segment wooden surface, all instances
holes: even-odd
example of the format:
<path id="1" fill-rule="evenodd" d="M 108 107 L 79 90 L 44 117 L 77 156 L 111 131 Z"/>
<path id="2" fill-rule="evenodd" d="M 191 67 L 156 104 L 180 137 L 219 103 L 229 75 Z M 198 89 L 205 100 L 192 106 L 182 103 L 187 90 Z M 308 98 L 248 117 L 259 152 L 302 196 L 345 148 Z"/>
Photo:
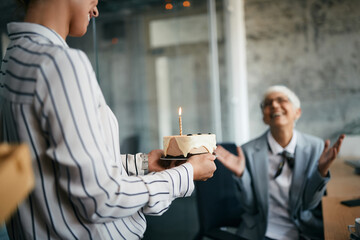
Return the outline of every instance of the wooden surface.
<path id="1" fill-rule="evenodd" d="M 356 198 L 360 198 L 360 175 L 356 175 L 353 167 L 346 165 L 342 159 L 337 159 L 332 165 L 330 169 L 331 171 L 331 179 L 327 186 L 327 196 L 323 198 L 322 203 L 323 210 L 324 228 L 325 240 L 345 240 L 349 239 L 350 234 L 348 231 L 348 225 L 353 225 L 355 222 L 355 218 L 360 217 L 360 206 L 354 207 L 347 207 L 339 202 Z"/>
<path id="2" fill-rule="evenodd" d="M 343 159 L 336 159 L 330 168 L 331 175 L 331 179 L 327 186 L 327 196 L 335 197 L 339 197 L 355 195 L 360 195 L 360 175 L 356 175 L 354 168 L 344 163 Z"/>
<path id="3" fill-rule="evenodd" d="M 324 197 L 322 201 L 323 211 L 325 240 L 338 240 L 345 239 L 343 240 L 349 239 L 350 234 L 348 230 L 348 225 L 354 225 L 355 221 L 355 218 L 360 217 L 360 206 L 354 207 L 348 207 L 339 203 L 343 200 L 348 200 L 348 197 Z"/>

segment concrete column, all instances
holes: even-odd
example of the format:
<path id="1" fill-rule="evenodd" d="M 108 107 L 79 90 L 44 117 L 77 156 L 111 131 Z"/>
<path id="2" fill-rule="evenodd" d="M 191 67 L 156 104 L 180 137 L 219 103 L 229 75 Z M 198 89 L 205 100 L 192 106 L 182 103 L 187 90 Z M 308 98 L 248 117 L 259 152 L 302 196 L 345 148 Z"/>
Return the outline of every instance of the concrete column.
<path id="1" fill-rule="evenodd" d="M 249 122 L 248 101 L 248 97 L 246 63 L 246 36 L 244 10 L 244 0 L 225 0 L 224 10 L 225 24 L 226 54 L 227 64 L 227 72 L 229 79 L 229 101 L 231 105 L 230 112 L 230 117 L 227 124 L 233 129 L 234 136 L 230 136 L 238 145 L 247 142 L 249 139 Z"/>
<path id="2" fill-rule="evenodd" d="M 216 0 L 208 0 L 208 10 L 209 32 L 210 55 L 209 64 L 210 68 L 211 88 L 212 96 L 211 96 L 213 111 L 212 118 L 213 116 L 216 138 L 218 142 L 222 142 L 222 133 L 221 110 L 221 105 L 219 77 L 219 72 L 218 49 L 217 25 L 216 16 Z"/>
<path id="3" fill-rule="evenodd" d="M 169 73 L 168 59 L 165 57 L 160 57 L 155 60 L 156 84 L 157 100 L 158 114 L 159 140 L 158 138 L 160 149 L 163 145 L 163 136 L 167 136 L 171 135 L 171 117 L 170 112 L 171 114 L 170 104 Z"/>

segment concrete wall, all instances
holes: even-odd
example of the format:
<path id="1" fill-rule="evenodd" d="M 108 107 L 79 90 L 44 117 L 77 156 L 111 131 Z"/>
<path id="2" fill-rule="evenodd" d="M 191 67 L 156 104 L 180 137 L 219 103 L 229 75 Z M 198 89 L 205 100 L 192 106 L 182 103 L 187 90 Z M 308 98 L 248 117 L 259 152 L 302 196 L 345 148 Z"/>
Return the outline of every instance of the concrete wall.
<path id="1" fill-rule="evenodd" d="M 359 134 L 360 116 L 360 21 L 360 0 L 341 0 L 337 1 L 323 0 L 246 0 L 245 5 L 247 40 L 247 59 L 251 137 L 255 137 L 267 129 L 263 123 L 259 105 L 262 92 L 269 86 L 275 84 L 285 84 L 297 93 L 301 101 L 303 114 L 297 125 L 298 130 L 325 138 L 332 138 L 340 132 Z"/>

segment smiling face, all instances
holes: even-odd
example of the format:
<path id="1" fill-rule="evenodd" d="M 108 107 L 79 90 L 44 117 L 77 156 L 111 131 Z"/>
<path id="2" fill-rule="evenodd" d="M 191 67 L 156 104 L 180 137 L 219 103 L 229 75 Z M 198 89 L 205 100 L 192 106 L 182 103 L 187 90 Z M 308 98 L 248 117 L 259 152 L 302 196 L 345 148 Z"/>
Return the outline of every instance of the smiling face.
<path id="1" fill-rule="evenodd" d="M 271 129 L 287 127 L 290 129 L 293 129 L 295 122 L 301 115 L 301 108 L 295 108 L 293 104 L 290 102 L 288 97 L 284 93 L 278 92 L 270 92 L 266 97 L 262 104 L 263 120 L 265 124 L 269 125 Z"/>
<path id="2" fill-rule="evenodd" d="M 78 37 L 82 36 L 86 33 L 89 22 L 92 17 L 96 17 L 100 14 L 99 13 L 97 8 L 98 0 L 71 0 L 71 14 L 70 22 L 69 35 L 74 37 Z"/>

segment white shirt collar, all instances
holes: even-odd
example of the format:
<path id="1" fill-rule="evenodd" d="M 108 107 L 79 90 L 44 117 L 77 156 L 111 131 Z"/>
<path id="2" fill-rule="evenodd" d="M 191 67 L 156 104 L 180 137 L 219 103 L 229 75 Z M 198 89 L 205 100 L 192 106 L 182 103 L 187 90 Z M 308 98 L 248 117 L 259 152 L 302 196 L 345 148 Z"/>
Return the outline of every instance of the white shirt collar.
<path id="1" fill-rule="evenodd" d="M 291 140 L 289 144 L 284 148 L 274 139 L 270 131 L 268 131 L 267 136 L 268 143 L 272 154 L 276 155 L 283 152 L 285 150 L 290 153 L 293 154 L 295 153 L 295 149 L 297 140 L 297 133 L 294 129 L 293 131 L 293 135 Z"/>
<path id="2" fill-rule="evenodd" d="M 11 39 L 24 36 L 35 35 L 40 36 L 47 39 L 50 43 L 63 46 L 68 48 L 68 46 L 64 39 L 57 33 L 53 30 L 42 25 L 37 24 L 33 23 L 23 22 L 12 22 L 7 25 L 8 32 L 10 39 Z"/>

